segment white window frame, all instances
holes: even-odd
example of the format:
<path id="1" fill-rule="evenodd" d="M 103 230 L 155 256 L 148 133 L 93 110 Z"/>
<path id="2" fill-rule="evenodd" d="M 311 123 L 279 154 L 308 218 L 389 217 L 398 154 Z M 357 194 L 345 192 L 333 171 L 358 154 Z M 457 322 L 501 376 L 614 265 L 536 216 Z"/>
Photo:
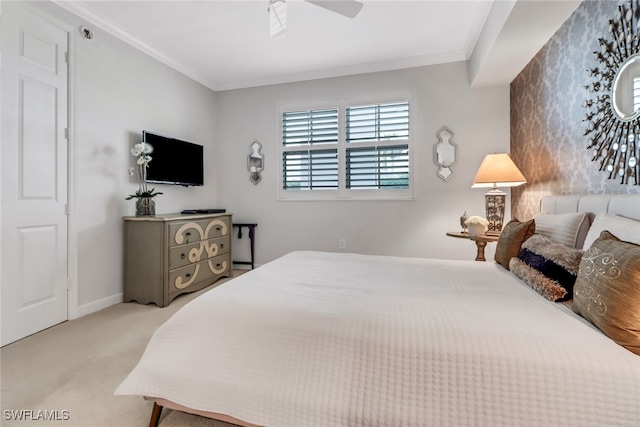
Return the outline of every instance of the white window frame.
<path id="1" fill-rule="evenodd" d="M 414 200 L 415 175 L 414 160 L 414 142 L 417 126 L 417 106 L 413 92 L 403 92 L 386 95 L 345 99 L 304 104 L 284 104 L 277 107 L 277 132 L 276 141 L 279 170 L 277 174 L 277 200 L 284 201 L 317 201 L 354 200 Z M 409 153 L 409 189 L 346 189 L 346 151 L 348 147 L 396 145 L 405 144 L 405 140 L 385 142 L 384 144 L 368 143 L 346 143 L 346 108 L 367 105 L 385 104 L 405 101 L 409 103 L 409 137 L 406 141 Z M 328 149 L 338 147 L 338 189 L 288 190 L 283 189 L 283 155 L 285 151 L 294 151 L 301 147 L 284 147 L 282 143 L 282 115 L 287 112 L 328 109 L 329 108 L 338 108 L 338 143 L 317 145 L 317 149 Z"/>

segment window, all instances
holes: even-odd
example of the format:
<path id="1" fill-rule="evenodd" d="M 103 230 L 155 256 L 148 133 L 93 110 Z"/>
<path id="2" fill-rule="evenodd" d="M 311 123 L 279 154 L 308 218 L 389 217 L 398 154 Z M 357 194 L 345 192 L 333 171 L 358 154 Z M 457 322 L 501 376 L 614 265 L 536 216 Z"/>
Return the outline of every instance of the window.
<path id="1" fill-rule="evenodd" d="M 375 188 L 379 189 L 402 188 L 409 188 L 409 149 L 408 144 L 396 145 L 398 141 L 408 141 L 409 135 L 409 105 L 407 101 L 401 103 L 383 104 L 353 107 L 346 107 L 346 141 L 349 146 L 346 151 L 347 155 L 346 170 L 346 188 Z"/>
<path id="2" fill-rule="evenodd" d="M 338 153 L 337 149 L 338 135 L 338 109 L 325 109 L 325 110 L 289 112 L 283 114 L 282 120 L 283 168 L 283 189 L 288 190 L 338 189 Z"/>
<path id="3" fill-rule="evenodd" d="M 411 179 L 410 116 L 409 101 L 362 105 L 299 111 L 286 111 L 282 113 L 281 140 L 282 175 L 280 197 L 284 199 L 313 199 L 412 198 Z"/>

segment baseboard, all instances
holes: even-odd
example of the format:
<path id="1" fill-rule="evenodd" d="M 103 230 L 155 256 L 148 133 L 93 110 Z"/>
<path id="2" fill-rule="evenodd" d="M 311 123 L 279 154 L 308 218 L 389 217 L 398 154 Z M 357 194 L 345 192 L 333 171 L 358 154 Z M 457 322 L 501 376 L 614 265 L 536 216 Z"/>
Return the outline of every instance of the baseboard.
<path id="1" fill-rule="evenodd" d="M 250 265 L 242 264 L 234 264 L 233 267 L 234 270 L 251 270 L 251 266 Z M 254 264 L 254 269 L 260 266 L 262 264 Z"/>
<path id="2" fill-rule="evenodd" d="M 98 311 L 113 305 L 118 304 L 123 302 L 123 293 L 119 293 L 114 295 L 107 297 L 85 304 L 78 307 L 78 318 Z"/>

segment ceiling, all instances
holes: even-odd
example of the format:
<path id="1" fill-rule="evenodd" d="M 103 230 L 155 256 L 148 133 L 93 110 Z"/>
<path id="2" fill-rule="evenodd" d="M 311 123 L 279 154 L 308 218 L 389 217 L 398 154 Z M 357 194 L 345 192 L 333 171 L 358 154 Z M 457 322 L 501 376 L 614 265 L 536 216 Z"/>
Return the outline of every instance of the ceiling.
<path id="1" fill-rule="evenodd" d="M 411 67 L 466 60 L 475 55 L 486 69 L 497 55 L 504 62 L 505 54 L 496 55 L 494 48 L 503 39 L 511 50 L 517 37 L 538 38 L 542 41 L 520 61 L 526 63 L 569 15 L 557 17 L 551 25 L 537 19 L 526 34 L 516 35 L 519 25 L 509 20 L 517 0 L 497 1 L 489 0 L 412 0 L 408 1 L 361 0 L 365 6 L 356 18 L 350 19 L 301 0 L 288 0 L 288 22 L 285 38 L 269 38 L 268 0 L 144 1 L 53 1 L 83 18 L 89 27 L 100 27 L 213 90 L 224 90 Z M 550 3 L 574 3 L 571 12 L 580 1 L 534 1 L 519 0 L 547 13 Z M 516 74 L 504 76 L 505 82 L 492 80 L 491 84 L 508 83 Z M 476 46 L 483 48 L 482 54 L 474 53 Z M 523 18 L 532 17 L 528 11 Z M 513 54 L 506 54 L 507 58 L 513 59 Z M 503 30 L 512 27 L 508 34 Z M 503 63 L 499 69 L 505 72 Z"/>

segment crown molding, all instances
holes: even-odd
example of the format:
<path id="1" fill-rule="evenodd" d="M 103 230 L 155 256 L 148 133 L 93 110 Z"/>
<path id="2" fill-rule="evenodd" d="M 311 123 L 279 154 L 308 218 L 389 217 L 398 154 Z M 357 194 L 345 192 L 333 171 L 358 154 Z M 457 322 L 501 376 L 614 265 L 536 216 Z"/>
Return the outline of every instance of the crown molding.
<path id="1" fill-rule="evenodd" d="M 130 33 L 125 30 L 112 21 L 107 19 L 84 5 L 74 1 L 56 0 L 51 0 L 56 5 L 99 27 L 104 31 L 121 40 L 175 70 L 212 90 L 216 90 L 211 81 L 187 69 L 180 64 Z"/>

